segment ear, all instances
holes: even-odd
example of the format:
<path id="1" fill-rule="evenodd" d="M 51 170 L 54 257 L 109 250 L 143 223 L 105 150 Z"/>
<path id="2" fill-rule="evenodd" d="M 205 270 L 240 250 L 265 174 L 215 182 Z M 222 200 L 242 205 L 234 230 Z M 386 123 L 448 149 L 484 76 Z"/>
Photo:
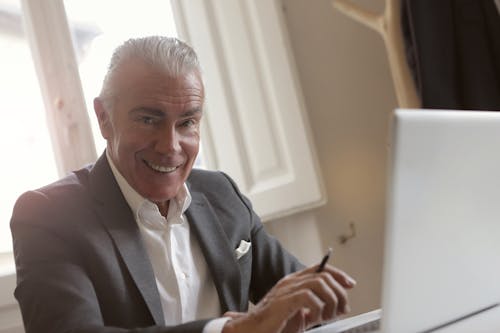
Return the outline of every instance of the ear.
<path id="1" fill-rule="evenodd" d="M 112 132 L 112 126 L 109 112 L 104 108 L 102 100 L 98 97 L 96 97 L 93 102 L 94 106 L 95 113 L 98 121 L 101 133 L 104 139 L 108 140 L 111 136 Z"/>

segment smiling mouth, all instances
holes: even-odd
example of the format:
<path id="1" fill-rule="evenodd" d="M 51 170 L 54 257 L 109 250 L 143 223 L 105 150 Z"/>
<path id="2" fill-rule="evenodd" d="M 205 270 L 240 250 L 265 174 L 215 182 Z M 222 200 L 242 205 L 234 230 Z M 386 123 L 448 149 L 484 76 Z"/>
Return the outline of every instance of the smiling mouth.
<path id="1" fill-rule="evenodd" d="M 167 167 L 165 166 L 157 165 L 148 161 L 144 161 L 149 167 L 155 171 L 162 173 L 169 173 L 173 172 L 179 168 L 180 166 Z"/>

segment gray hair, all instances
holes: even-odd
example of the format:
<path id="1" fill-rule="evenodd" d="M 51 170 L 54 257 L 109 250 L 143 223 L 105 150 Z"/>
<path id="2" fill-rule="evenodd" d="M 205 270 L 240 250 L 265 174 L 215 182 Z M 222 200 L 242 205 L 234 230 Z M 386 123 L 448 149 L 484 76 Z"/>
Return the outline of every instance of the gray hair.
<path id="1" fill-rule="evenodd" d="M 121 45 L 116 48 L 111 58 L 110 62 L 99 97 L 103 103 L 105 109 L 111 110 L 113 102 L 114 95 L 112 83 L 112 79 L 117 69 L 127 60 L 136 59 L 140 60 L 147 64 L 164 71 L 168 76 L 177 77 L 195 72 L 201 75 L 201 68 L 196 54 L 192 47 L 180 40 L 176 38 L 160 36 L 148 36 L 150 37 L 133 38 L 126 41 Z"/>

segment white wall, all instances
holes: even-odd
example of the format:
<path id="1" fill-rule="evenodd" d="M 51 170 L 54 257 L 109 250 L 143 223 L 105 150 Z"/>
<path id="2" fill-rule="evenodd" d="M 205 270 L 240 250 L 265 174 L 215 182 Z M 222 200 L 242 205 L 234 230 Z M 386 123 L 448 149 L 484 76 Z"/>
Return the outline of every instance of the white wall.
<path id="1" fill-rule="evenodd" d="M 266 225 L 267 230 L 281 240 L 284 245 L 306 263 L 316 263 L 328 246 L 333 246 L 335 252 L 333 262 L 356 278 L 358 285 L 350 294 L 353 315 L 380 307 L 380 292 L 383 246 L 385 199 L 386 165 L 387 154 L 386 147 L 390 111 L 396 106 L 396 102 L 383 43 L 376 33 L 345 17 L 333 9 L 330 0 L 283 0 L 283 7 L 312 130 L 328 197 L 328 203 L 321 208 L 286 219 L 271 222 Z M 337 239 L 342 234 L 349 233 L 349 221 L 355 221 L 358 236 L 342 246 Z M 384 9 L 381 1 L 356 1 L 373 10 Z"/>

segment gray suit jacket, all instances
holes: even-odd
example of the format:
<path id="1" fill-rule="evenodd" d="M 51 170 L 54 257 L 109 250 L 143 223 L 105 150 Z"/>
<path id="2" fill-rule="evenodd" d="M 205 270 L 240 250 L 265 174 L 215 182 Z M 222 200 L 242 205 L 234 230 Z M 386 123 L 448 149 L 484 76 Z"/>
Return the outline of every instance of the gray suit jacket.
<path id="1" fill-rule="evenodd" d="M 17 285 L 15 295 L 20 305 L 27 333 L 100 332 L 201 332 L 208 318 L 174 327 L 166 327 L 163 320 L 161 304 L 152 268 L 134 217 L 117 184 L 104 154 L 93 166 L 79 170 L 59 181 L 38 190 L 25 193 L 17 201 L 11 222 L 17 271 Z M 265 232 L 259 219 L 253 211 L 249 202 L 239 191 L 230 178 L 219 172 L 193 170 L 187 182 L 192 196 L 192 203 L 186 212 L 193 234 L 197 237 L 214 280 L 223 310 L 245 311 L 249 300 L 256 302 L 284 275 L 302 268 L 300 263 Z M 237 261 L 234 252 L 241 240 L 252 241 L 251 251 Z"/>

